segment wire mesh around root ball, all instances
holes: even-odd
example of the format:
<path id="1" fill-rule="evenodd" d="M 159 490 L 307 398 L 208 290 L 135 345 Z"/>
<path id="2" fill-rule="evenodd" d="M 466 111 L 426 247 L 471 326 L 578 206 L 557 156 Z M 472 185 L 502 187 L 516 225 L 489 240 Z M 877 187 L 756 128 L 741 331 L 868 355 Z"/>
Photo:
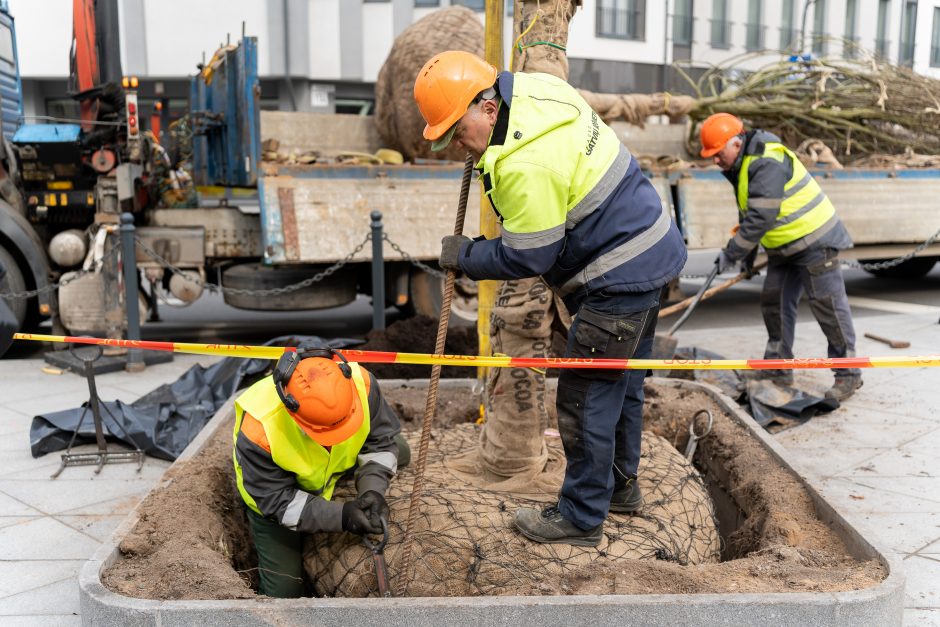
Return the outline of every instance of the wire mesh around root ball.
<path id="1" fill-rule="evenodd" d="M 475 453 L 480 428 L 474 425 L 463 425 L 433 433 L 413 550 L 413 569 L 407 589 L 409 596 L 456 596 L 568 594 L 570 577 L 582 579 L 603 573 L 604 585 L 596 593 L 616 592 L 618 572 L 617 565 L 624 560 L 664 560 L 685 565 L 719 561 L 720 541 L 713 506 L 699 473 L 665 439 L 645 431 L 638 479 L 646 501 L 641 511 L 633 516 L 611 514 L 605 523 L 603 539 L 597 548 L 531 542 L 516 531 L 512 523 L 515 511 L 521 507 L 543 507 L 556 501 L 565 468 L 560 439 L 548 437 L 549 459 L 545 472 L 527 484 L 513 481 L 510 492 L 505 482 L 490 484 L 481 476 L 467 472 L 467 460 Z M 350 534 L 315 534 L 306 541 L 305 566 L 319 597 L 361 597 L 378 595 L 372 556 L 358 537 Z M 398 568 L 413 476 L 412 468 L 403 468 L 393 482 L 387 498 L 391 509 L 390 537 L 385 554 L 392 589 L 399 590 L 405 576 Z M 341 500 L 354 497 L 351 481 L 339 488 L 334 498 Z"/>

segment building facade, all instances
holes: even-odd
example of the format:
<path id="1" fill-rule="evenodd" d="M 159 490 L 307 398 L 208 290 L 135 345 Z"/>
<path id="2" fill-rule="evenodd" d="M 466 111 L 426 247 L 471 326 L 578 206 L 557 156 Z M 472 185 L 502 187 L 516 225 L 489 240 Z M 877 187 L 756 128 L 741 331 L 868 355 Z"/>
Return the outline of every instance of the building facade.
<path id="1" fill-rule="evenodd" d="M 585 0 L 572 21 L 568 45 L 572 84 L 601 92 L 689 91 L 688 83 L 671 66 L 677 64 L 694 77 L 707 67 L 737 58 L 736 64 L 747 70 L 761 63 L 744 55 L 761 51 L 811 52 L 818 55 L 850 56 L 872 53 L 940 79 L 940 0 Z M 189 78 L 220 44 L 237 41 L 243 32 L 258 37 L 263 108 L 331 112 L 369 112 L 373 101 L 373 84 L 396 35 L 429 12 L 454 3 L 474 8 L 482 21 L 484 0 L 119 0 L 123 73 L 139 76 L 142 112 L 159 102 L 172 118 L 186 111 Z M 71 0 L 10 0 L 10 9 L 15 19 L 26 115 L 72 117 L 75 104 L 65 96 L 71 33 Z M 512 0 L 504 0 L 507 18 L 506 49 L 511 45 Z"/>

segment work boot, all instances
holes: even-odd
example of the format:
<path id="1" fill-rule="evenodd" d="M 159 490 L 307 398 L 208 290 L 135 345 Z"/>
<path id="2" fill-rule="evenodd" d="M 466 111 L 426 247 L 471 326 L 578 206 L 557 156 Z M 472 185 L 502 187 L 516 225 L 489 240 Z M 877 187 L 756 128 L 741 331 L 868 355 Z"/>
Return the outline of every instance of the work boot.
<path id="1" fill-rule="evenodd" d="M 611 499 L 609 510 L 614 513 L 633 513 L 639 510 L 643 504 L 643 499 L 636 476 L 627 479 L 626 484 L 622 487 L 615 489 Z"/>
<path id="2" fill-rule="evenodd" d="M 861 375 L 857 374 L 851 375 L 836 375 L 833 386 L 825 392 L 825 397 L 829 399 L 834 399 L 840 403 L 853 395 L 855 391 L 861 387 L 863 383 Z"/>
<path id="3" fill-rule="evenodd" d="M 537 542 L 553 544 L 557 543 L 593 547 L 598 545 L 602 539 L 603 523 L 588 530 L 583 530 L 564 518 L 555 504 L 541 510 L 530 508 L 522 508 L 517 511 L 515 517 L 515 526 L 524 536 Z"/>

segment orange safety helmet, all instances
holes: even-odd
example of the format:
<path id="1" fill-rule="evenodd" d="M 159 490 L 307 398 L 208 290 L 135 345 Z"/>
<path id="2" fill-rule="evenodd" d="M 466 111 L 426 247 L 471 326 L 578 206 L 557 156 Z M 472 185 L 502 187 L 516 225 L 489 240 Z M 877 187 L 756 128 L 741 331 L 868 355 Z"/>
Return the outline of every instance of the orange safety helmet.
<path id="1" fill-rule="evenodd" d="M 288 412 L 300 428 L 313 440 L 323 446 L 331 446 L 341 443 L 350 437 L 360 428 L 364 416 L 363 407 L 351 376 L 351 370 L 343 357 L 331 349 L 298 350 L 298 352 L 285 352 L 279 360 L 273 375 L 277 393 Z M 331 352 L 339 355 L 341 362 L 337 364 L 330 357 Z M 314 357 L 304 356 L 311 353 L 319 355 Z"/>
<path id="2" fill-rule="evenodd" d="M 417 76 L 414 88 L 414 97 L 426 124 L 423 133 L 424 139 L 437 140 L 464 115 L 475 97 L 480 93 L 493 86 L 498 74 L 497 69 L 473 53 L 462 51 L 446 51 L 435 56 L 428 61 Z"/>
<path id="3" fill-rule="evenodd" d="M 744 125 L 740 119 L 730 113 L 717 113 L 710 116 L 704 121 L 700 130 L 700 139 L 702 147 L 700 154 L 704 159 L 714 156 L 726 145 L 729 140 L 738 135 L 744 130 Z"/>

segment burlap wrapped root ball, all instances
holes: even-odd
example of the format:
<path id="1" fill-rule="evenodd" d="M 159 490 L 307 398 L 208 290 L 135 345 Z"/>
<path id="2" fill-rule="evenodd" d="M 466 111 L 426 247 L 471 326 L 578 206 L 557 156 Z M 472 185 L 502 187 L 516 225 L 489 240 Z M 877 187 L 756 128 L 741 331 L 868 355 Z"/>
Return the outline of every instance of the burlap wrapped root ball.
<path id="1" fill-rule="evenodd" d="M 565 594 L 564 576 L 588 578 L 595 572 L 620 573 L 615 567 L 622 560 L 666 560 L 683 564 L 718 562 L 720 543 L 712 504 L 699 474 L 667 441 L 651 433 L 645 432 L 639 478 L 646 502 L 640 514 L 632 516 L 611 514 L 605 523 L 603 540 L 596 549 L 560 544 L 540 544 L 526 539 L 513 528 L 513 515 L 520 506 L 541 507 L 554 502 L 563 477 L 564 459 L 559 438 L 549 436 L 547 472 L 553 480 L 533 482 L 544 487 L 541 493 L 499 491 L 486 486 L 482 476 L 455 469 L 451 460 L 462 459 L 464 468 L 478 441 L 480 428 L 469 424 L 433 433 L 412 551 L 414 576 L 408 588 L 408 596 L 459 596 Z M 378 595 L 372 556 L 358 537 L 350 534 L 313 534 L 307 541 L 304 565 L 318 595 L 330 597 L 361 597 Z M 390 537 L 385 553 L 391 586 L 396 593 L 401 583 L 400 560 L 414 468 L 402 469 L 390 488 L 388 499 L 391 510 Z M 353 489 L 347 482 L 334 498 L 350 498 Z"/>
<path id="2" fill-rule="evenodd" d="M 463 161 L 466 154 L 452 145 L 438 153 L 431 153 L 429 142 L 423 138 L 424 121 L 414 100 L 414 83 L 419 72 L 427 61 L 437 54 L 449 50 L 462 50 L 483 56 L 484 29 L 479 17 L 474 11 L 462 6 L 452 6 L 432 12 L 405 29 L 395 40 L 389 54 L 378 75 L 375 89 L 376 103 L 375 123 L 384 146 L 396 149 L 408 160 L 419 158 L 436 158 Z"/>

